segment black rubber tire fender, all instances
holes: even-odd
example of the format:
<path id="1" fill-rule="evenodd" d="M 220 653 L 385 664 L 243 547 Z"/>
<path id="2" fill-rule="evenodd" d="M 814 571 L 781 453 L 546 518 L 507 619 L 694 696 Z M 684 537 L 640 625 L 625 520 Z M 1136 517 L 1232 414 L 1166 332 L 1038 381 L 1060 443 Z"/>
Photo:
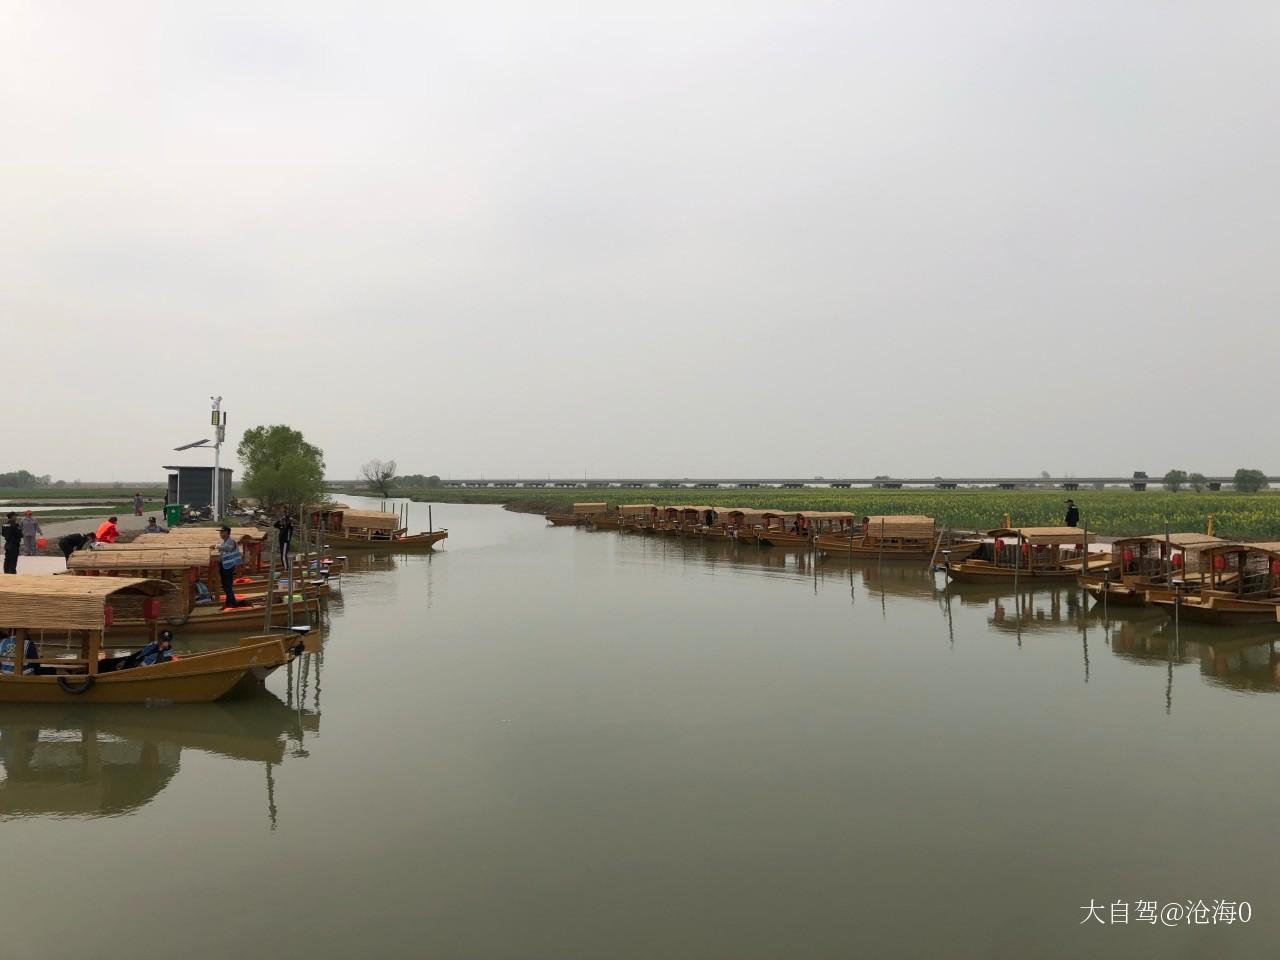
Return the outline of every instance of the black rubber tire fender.
<path id="1" fill-rule="evenodd" d="M 85 676 L 79 685 L 72 685 L 66 676 L 59 676 L 57 679 L 58 686 L 63 692 L 74 696 L 81 695 L 92 689 L 96 682 L 96 678 L 92 676 Z"/>

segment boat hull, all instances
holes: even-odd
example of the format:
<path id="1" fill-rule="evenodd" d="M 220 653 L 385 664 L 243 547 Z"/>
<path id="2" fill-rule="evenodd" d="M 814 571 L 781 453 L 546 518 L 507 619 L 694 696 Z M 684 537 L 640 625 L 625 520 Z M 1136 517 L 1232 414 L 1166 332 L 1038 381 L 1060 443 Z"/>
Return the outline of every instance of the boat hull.
<path id="1" fill-rule="evenodd" d="M 255 643 L 185 657 L 164 663 L 108 673 L 96 676 L 83 692 L 69 692 L 67 688 L 77 689 L 90 678 L 80 675 L 56 676 L 24 676 L 0 675 L 0 702 L 24 703 L 127 704 L 192 703 L 212 702 L 226 696 L 248 675 L 257 670 L 268 671 L 289 662 L 296 654 L 291 646 L 292 638 L 280 637 Z"/>
<path id="2" fill-rule="evenodd" d="M 950 559 L 956 563 L 968 559 L 982 547 L 981 541 L 961 541 L 943 544 L 935 549 L 934 545 L 914 544 L 886 544 L 882 547 L 873 542 L 855 540 L 851 547 L 848 538 L 829 536 L 823 536 L 818 539 L 818 548 L 834 559 L 844 556 L 860 560 L 877 559 L 927 562 L 934 558 L 943 559 L 943 550 L 950 551 Z"/>
<path id="3" fill-rule="evenodd" d="M 1155 601 L 1155 605 L 1171 616 L 1192 622 L 1222 626 L 1241 625 L 1280 624 L 1280 601 L 1239 599 L 1219 596 L 1203 597 L 1185 597 Z"/>
<path id="4" fill-rule="evenodd" d="M 960 583 L 1013 583 L 1016 579 L 1020 584 L 1066 582 L 1076 580 L 1081 574 L 1079 561 L 1053 569 L 1037 568 L 1018 568 L 1016 574 L 1013 567 L 997 566 L 984 560 L 968 560 L 955 564 L 947 564 L 946 569 L 947 575 L 954 581 Z M 1109 555 L 1092 555 L 1089 560 L 1088 570 L 1101 569 L 1110 563 Z"/>
<path id="5" fill-rule="evenodd" d="M 447 538 L 449 532 L 443 529 L 431 532 L 407 535 L 390 539 L 372 539 L 344 536 L 340 534 L 324 533 L 324 539 L 328 548 L 377 552 L 396 552 L 416 550 L 429 550 L 434 549 L 435 544 Z"/>

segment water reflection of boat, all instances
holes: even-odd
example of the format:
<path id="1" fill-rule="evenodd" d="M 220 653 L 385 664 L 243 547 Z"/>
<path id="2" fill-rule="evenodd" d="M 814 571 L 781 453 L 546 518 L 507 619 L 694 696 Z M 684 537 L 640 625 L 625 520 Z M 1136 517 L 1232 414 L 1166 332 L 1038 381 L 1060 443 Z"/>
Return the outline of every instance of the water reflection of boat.
<path id="1" fill-rule="evenodd" d="M 872 562 L 860 564 L 857 569 L 867 590 L 874 593 L 900 597 L 934 599 L 942 592 L 932 571 L 918 563 L 901 561 L 894 563 L 887 560 L 882 564 Z M 848 576 L 849 566 L 844 566 L 838 575 Z"/>
<path id="2" fill-rule="evenodd" d="M 1064 626 L 1076 628 L 1084 625 L 1086 609 L 1080 592 L 1073 588 L 1019 592 L 1011 600 L 1003 596 L 995 598 L 992 614 L 987 622 L 995 629 L 1006 632 L 1033 632 L 1043 630 L 1061 630 Z"/>
<path id="3" fill-rule="evenodd" d="M 179 772 L 182 750 L 193 750 L 233 760 L 266 764 L 269 792 L 272 788 L 270 768 L 286 760 L 291 742 L 301 745 L 305 732 L 318 729 L 320 714 L 292 709 L 274 697 L 264 696 L 247 705 L 200 704 L 161 709 L 130 705 L 83 709 L 57 705 L 0 705 L 0 818 L 27 816 L 99 817 L 126 813 L 148 804 Z"/>

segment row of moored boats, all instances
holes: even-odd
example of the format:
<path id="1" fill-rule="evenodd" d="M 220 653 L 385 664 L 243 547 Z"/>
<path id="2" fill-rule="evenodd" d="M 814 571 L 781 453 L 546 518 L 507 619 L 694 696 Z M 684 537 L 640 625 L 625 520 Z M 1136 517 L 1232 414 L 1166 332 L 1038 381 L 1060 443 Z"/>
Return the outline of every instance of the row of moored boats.
<path id="1" fill-rule="evenodd" d="M 548 522 L 662 536 L 720 540 L 819 552 L 825 556 L 927 562 L 944 570 L 953 581 L 964 583 L 1044 583 L 1077 581 L 1098 603 L 1159 608 L 1201 622 L 1221 624 L 1280 623 L 1280 542 L 1250 543 L 1227 540 L 1208 533 L 1173 533 L 1121 538 L 1103 546 L 1091 532 L 1079 527 L 1013 527 L 1006 516 L 1003 527 L 963 536 L 941 527 L 929 516 L 861 516 L 848 512 L 776 510 L 693 505 L 626 504 L 613 509 L 606 503 L 579 503 L 568 513 L 547 515 Z"/>
<path id="2" fill-rule="evenodd" d="M 54 701 L 132 703 L 209 702 L 258 683 L 306 650 L 305 636 L 321 622 L 324 602 L 347 561 L 333 549 L 376 551 L 429 549 L 449 534 L 445 529 L 410 535 L 400 514 L 332 506 L 312 509 L 286 566 L 273 530 L 256 527 L 232 528 L 240 560 L 233 570 L 234 603 L 223 593 L 219 529 L 212 527 L 177 527 L 161 533 L 144 533 L 128 543 L 101 544 L 71 554 L 62 575 L 0 575 L 0 702 L 47 702 Z M 184 652 L 174 656 L 175 631 L 181 634 Z"/>

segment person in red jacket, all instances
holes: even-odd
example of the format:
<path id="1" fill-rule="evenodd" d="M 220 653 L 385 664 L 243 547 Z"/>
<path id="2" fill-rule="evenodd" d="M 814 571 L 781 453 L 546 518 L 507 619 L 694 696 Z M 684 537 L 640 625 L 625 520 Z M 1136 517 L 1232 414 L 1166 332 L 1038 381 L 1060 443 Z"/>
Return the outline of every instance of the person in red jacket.
<path id="1" fill-rule="evenodd" d="M 100 543 L 115 543 L 118 539 L 117 516 L 111 516 L 98 527 L 96 531 L 96 541 Z"/>

